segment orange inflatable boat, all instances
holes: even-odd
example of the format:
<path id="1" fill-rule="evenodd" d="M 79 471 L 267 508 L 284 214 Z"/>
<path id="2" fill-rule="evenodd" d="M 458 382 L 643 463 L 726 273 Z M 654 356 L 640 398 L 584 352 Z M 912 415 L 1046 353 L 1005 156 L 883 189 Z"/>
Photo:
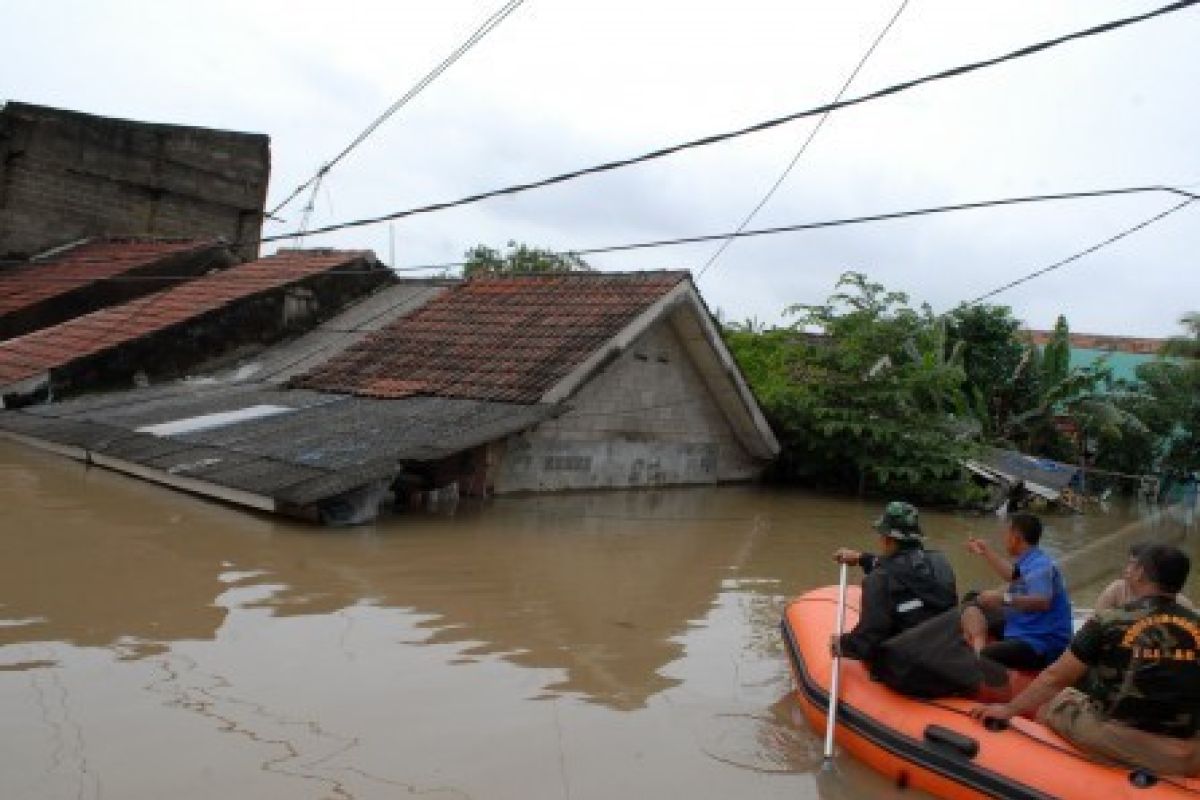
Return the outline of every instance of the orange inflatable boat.
<path id="1" fill-rule="evenodd" d="M 957 699 L 929 701 L 906 698 L 871 680 L 861 663 L 843 658 L 835 737 L 841 749 L 898 784 L 916 788 L 948 800 L 998 798 L 1025 800 L 1073 799 L 1100 800 L 1163 800 L 1168 797 L 1200 800 L 1200 779 L 1156 775 L 1095 763 L 1044 726 L 1028 719 L 1015 719 L 1005 730 L 990 730 L 968 716 L 972 701 Z M 810 724 L 821 735 L 825 729 L 832 661 L 829 644 L 836 622 L 837 588 L 829 587 L 807 593 L 789 603 L 781 625 L 797 687 L 798 700 Z M 857 623 L 859 590 L 851 586 L 847 592 L 846 630 Z"/>

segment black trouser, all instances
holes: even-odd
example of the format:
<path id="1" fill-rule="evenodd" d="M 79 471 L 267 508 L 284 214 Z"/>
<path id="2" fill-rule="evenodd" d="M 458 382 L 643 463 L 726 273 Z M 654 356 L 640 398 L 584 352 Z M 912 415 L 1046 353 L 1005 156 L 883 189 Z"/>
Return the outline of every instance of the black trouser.
<path id="1" fill-rule="evenodd" d="M 987 620 L 989 635 L 996 640 L 985 646 L 980 652 L 981 656 L 1011 669 L 1037 671 L 1045 668 L 1048 664 L 1046 658 L 1025 641 L 1020 639 L 1003 639 L 1005 621 L 1003 611 L 999 609 L 986 609 L 976 604 Z"/>
<path id="2" fill-rule="evenodd" d="M 1044 655 L 1040 654 L 1028 642 L 1018 639 L 1008 639 L 990 643 L 983 648 L 980 653 L 981 657 L 988 659 L 1011 669 L 1024 670 L 1042 670 L 1047 664 Z"/>

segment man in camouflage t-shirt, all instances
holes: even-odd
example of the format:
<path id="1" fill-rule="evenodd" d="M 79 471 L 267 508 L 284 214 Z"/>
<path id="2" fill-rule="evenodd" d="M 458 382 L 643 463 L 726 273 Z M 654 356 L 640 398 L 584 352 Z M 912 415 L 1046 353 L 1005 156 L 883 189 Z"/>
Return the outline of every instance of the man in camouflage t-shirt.
<path id="1" fill-rule="evenodd" d="M 1044 671 L 1025 691 L 1005 705 L 979 707 L 972 712 L 978 718 L 1006 719 L 1041 707 L 1038 718 L 1081 749 L 1103 758 L 1165 774 L 1200 774 L 1200 616 L 1174 599 L 1186 580 L 1191 564 L 1186 554 L 1172 546 L 1156 545 L 1144 548 L 1126 574 L 1133 600 L 1121 608 L 1102 613 L 1088 622 L 1072 641 L 1067 653 Z"/>

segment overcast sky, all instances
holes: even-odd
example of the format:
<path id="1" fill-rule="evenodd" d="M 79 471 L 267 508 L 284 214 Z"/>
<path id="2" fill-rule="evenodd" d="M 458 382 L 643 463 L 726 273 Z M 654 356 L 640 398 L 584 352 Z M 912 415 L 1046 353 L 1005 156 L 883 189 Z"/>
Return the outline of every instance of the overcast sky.
<path id="1" fill-rule="evenodd" d="M 830 101 L 900 0 L 829 3 L 810 0 L 526 0 L 524 5 L 332 172 L 317 201 L 312 226 L 438 201 L 619 157 Z M 415 0 L 326 2 L 7 0 L 4 15 L 0 97 L 123 117 L 269 133 L 273 143 L 272 201 L 280 200 L 453 49 L 501 4 L 501 0 Z M 835 114 L 754 226 L 777 225 L 1016 195 L 1159 183 L 1200 186 L 1200 7 Z M 941 310 L 1078 251 L 1179 202 L 1167 196 L 1138 196 L 969 212 L 735 242 L 699 284 L 709 304 L 731 317 L 778 321 L 784 306 L 824 299 L 841 271 L 860 270 Z M 596 178 L 395 223 L 395 263 L 405 265 L 457 260 L 475 242 L 501 246 L 510 238 L 559 250 L 731 230 L 761 197 L 805 139 L 812 122 L 801 123 Z M 1200 309 L 1200 208 L 1200 202 L 1131 237 L 999 298 L 1033 327 L 1049 327 L 1061 311 L 1078 331 L 1168 336 L 1183 312 Z M 1009 1 L 913 0 L 850 90 L 852 95 L 1163 4 L 1130 0 Z M 699 245 L 595 257 L 601 269 L 699 268 L 715 247 Z M 371 248 L 388 259 L 387 224 L 307 239 L 307 245 Z M 267 233 L 293 230 L 302 203 L 293 204 Z"/>

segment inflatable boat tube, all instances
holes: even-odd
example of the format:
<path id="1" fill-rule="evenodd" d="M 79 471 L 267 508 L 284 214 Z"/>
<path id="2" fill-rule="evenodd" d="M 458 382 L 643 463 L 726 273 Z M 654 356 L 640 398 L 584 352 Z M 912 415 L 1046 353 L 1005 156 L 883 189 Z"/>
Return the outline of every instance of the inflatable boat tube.
<path id="1" fill-rule="evenodd" d="M 1002 730 L 992 730 L 967 716 L 973 702 L 964 699 L 920 700 L 903 697 L 871 679 L 861 663 L 843 658 L 835 738 L 842 750 L 899 785 L 918 789 L 948 800 L 996 798 L 1011 800 L 1161 800 L 1179 798 L 1200 799 L 1200 780 L 1155 774 L 1097 763 L 1038 722 L 1018 717 Z M 824 732 L 832 663 L 829 644 L 835 625 L 837 587 L 825 587 L 805 594 L 788 603 L 781 626 L 796 685 L 797 700 L 814 731 Z M 846 629 L 857 623 L 859 590 L 851 586 L 847 596 Z"/>

